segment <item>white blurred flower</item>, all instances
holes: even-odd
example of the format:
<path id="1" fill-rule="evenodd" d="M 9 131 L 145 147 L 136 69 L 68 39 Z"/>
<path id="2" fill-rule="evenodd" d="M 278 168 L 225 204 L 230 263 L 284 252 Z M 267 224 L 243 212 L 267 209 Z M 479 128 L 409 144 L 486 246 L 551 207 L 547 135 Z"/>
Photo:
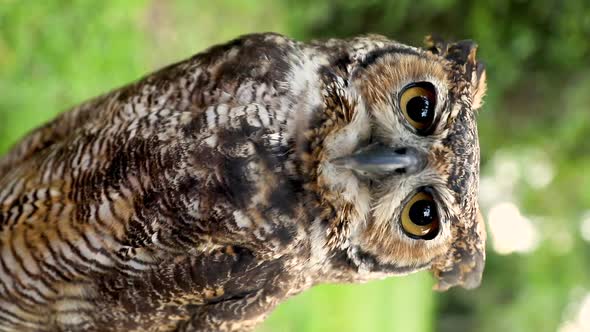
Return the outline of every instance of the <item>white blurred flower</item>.
<path id="1" fill-rule="evenodd" d="M 580 233 L 583 239 L 589 242 L 590 242 L 590 211 L 587 211 L 583 216 L 580 225 Z"/>
<path id="2" fill-rule="evenodd" d="M 510 153 L 500 151 L 495 153 L 485 173 L 481 175 L 480 182 L 480 201 L 482 206 L 486 209 L 501 201 L 512 200 L 515 192 L 516 187 L 521 175 L 519 170 L 519 166 L 514 155 Z"/>
<path id="3" fill-rule="evenodd" d="M 480 200 L 483 207 L 488 208 L 494 204 L 503 201 L 513 201 L 518 190 L 518 186 L 524 182 L 534 189 L 541 189 L 549 185 L 554 177 L 554 168 L 550 160 L 544 151 L 537 149 L 528 149 L 521 151 L 499 151 L 495 153 L 489 164 L 482 173 L 480 181 Z"/>
<path id="4" fill-rule="evenodd" d="M 590 332 L 590 292 L 584 297 L 579 306 L 578 312 L 573 319 L 564 321 L 558 329 L 558 332 Z"/>
<path id="5" fill-rule="evenodd" d="M 479 198 L 481 206 L 487 209 L 492 206 L 496 203 L 500 201 L 510 200 L 514 199 L 512 193 L 513 193 L 512 188 L 503 188 L 499 186 L 496 177 L 487 175 L 481 176 L 480 183 L 480 189 Z"/>
<path id="6" fill-rule="evenodd" d="M 515 252 L 525 253 L 532 252 L 538 246 L 539 238 L 538 231 L 531 221 L 522 215 L 517 206 L 511 202 L 506 202 L 497 204 L 490 209 L 488 215 L 488 221 L 494 250 L 500 254 L 509 254 Z"/>
<path id="7" fill-rule="evenodd" d="M 541 189 L 550 184 L 554 176 L 554 169 L 546 153 L 540 150 L 532 150 L 527 153 L 523 154 L 523 167 L 526 169 L 523 173 L 525 181 L 534 189 Z"/>
<path id="8" fill-rule="evenodd" d="M 494 175 L 495 179 L 500 187 L 505 188 L 514 188 L 521 175 L 519 164 L 514 155 L 504 152 L 499 152 L 494 155 L 492 162 Z"/>

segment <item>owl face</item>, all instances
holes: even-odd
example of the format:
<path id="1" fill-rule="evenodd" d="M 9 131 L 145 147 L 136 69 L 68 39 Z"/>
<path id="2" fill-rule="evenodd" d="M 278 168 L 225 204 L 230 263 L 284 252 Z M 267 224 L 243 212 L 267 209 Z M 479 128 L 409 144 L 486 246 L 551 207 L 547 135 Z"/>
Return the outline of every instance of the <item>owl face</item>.
<path id="1" fill-rule="evenodd" d="M 439 288 L 445 289 L 456 284 L 473 287 L 479 284 L 484 264 L 485 235 L 477 201 L 479 170 L 479 146 L 474 112 L 480 106 L 485 87 L 485 73 L 482 66 L 475 61 L 475 44 L 466 42 L 447 45 L 440 42 L 427 51 L 396 44 L 368 53 L 351 73 L 351 95 L 355 96 L 357 107 L 350 123 L 332 135 L 330 152 L 325 167 L 333 185 L 344 198 L 355 202 L 349 239 L 348 256 L 359 265 L 359 274 L 372 278 L 376 275 L 404 274 L 431 267 L 439 281 Z"/>

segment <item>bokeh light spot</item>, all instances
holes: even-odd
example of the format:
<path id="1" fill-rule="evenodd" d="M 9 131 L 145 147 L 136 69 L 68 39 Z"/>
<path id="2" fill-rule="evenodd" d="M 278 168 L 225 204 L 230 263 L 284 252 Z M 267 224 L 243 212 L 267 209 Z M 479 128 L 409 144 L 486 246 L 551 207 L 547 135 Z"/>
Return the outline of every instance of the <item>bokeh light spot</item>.
<path id="1" fill-rule="evenodd" d="M 537 229 L 529 219 L 523 216 L 516 205 L 511 202 L 504 202 L 496 205 L 491 208 L 488 215 L 489 228 L 492 238 L 493 249 L 498 253 L 506 255 L 514 252 L 525 253 L 532 252 L 537 246 L 539 241 L 539 237 Z"/>

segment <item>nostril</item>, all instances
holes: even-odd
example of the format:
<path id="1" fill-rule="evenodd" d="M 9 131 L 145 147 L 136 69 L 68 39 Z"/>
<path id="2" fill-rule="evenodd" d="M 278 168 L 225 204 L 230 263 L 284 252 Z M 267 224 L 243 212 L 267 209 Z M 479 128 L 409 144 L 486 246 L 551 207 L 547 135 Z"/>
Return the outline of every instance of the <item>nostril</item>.
<path id="1" fill-rule="evenodd" d="M 394 151 L 394 152 L 401 155 L 405 155 L 407 153 L 407 149 L 405 148 L 399 148 L 395 150 Z"/>
<path id="2" fill-rule="evenodd" d="M 406 173 L 407 171 L 405 167 L 401 167 L 403 168 L 398 168 L 394 170 L 395 174 L 397 174 L 401 175 Z"/>

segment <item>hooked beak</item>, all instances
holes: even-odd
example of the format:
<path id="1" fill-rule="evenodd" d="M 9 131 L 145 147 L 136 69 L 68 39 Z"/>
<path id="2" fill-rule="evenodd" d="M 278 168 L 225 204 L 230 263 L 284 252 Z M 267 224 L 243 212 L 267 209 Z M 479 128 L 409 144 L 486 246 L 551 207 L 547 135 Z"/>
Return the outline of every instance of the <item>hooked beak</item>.
<path id="1" fill-rule="evenodd" d="M 400 174 L 414 174 L 422 170 L 426 163 L 426 157 L 415 148 L 401 147 L 393 147 L 387 146 L 381 143 L 375 143 L 360 149 L 349 155 L 333 159 L 331 162 L 337 166 L 353 170 L 361 174 L 369 176 L 382 176 L 395 173 Z"/>

